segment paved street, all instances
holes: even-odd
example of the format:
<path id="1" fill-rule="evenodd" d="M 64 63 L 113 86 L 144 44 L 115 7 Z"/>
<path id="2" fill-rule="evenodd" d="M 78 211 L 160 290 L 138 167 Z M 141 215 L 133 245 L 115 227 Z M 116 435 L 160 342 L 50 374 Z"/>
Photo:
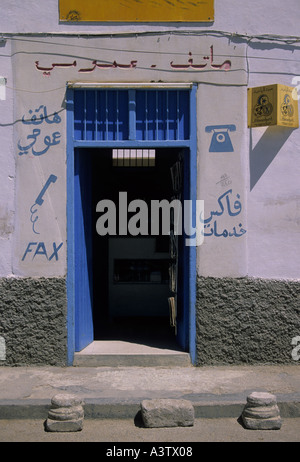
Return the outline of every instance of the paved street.
<path id="1" fill-rule="evenodd" d="M 235 418 L 196 419 L 193 427 L 179 428 L 181 427 L 157 429 L 142 428 L 139 422 L 135 422 L 131 419 L 105 419 L 101 420 L 85 419 L 83 431 L 75 433 L 54 433 L 44 432 L 44 420 L 0 420 L 0 442 L 104 442 L 108 443 L 100 447 L 101 451 L 115 447 L 122 448 L 122 443 L 129 442 L 135 442 L 134 448 L 138 448 L 138 443 L 161 443 L 161 447 L 165 443 L 173 443 L 166 446 L 179 447 L 181 443 L 185 443 L 208 442 L 300 442 L 300 418 L 292 418 L 284 419 L 280 430 L 263 431 L 247 430 L 240 425 Z M 192 448 L 197 451 L 196 443 Z"/>
<path id="2" fill-rule="evenodd" d="M 135 448 L 140 443 L 159 443 L 163 445 L 169 443 L 176 448 L 181 443 L 194 443 L 196 452 L 198 442 L 300 442 L 299 381 L 299 366 L 280 366 L 243 366 L 191 368 L 106 368 L 90 367 L 54 368 L 50 367 L 34 368 L 1 368 L 0 381 L 0 442 L 105 442 L 98 447 L 103 456 L 102 449 L 116 447 L 117 442 L 122 449 L 122 443 L 134 443 Z M 191 400 L 195 408 L 195 422 L 193 427 L 152 429 L 144 428 L 135 417 L 140 406 L 141 399 L 174 398 Z M 265 391 L 274 393 L 277 397 L 283 423 L 280 430 L 266 431 L 254 431 L 243 428 L 237 420 L 246 402 L 246 397 L 253 391 Z M 82 432 L 74 433 L 50 433 L 44 431 L 44 424 L 52 397 L 59 393 L 71 393 L 85 400 L 85 418 Z"/>

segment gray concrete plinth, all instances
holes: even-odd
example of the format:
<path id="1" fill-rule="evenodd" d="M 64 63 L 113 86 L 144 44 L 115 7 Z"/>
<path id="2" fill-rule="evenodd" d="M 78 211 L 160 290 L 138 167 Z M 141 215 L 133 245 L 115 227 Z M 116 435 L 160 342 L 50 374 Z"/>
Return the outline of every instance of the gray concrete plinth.
<path id="1" fill-rule="evenodd" d="M 56 421 L 48 418 L 46 421 L 46 430 L 52 432 L 74 432 L 81 431 L 83 427 L 83 419 L 68 420 L 62 421 Z"/>
<path id="2" fill-rule="evenodd" d="M 245 417 L 243 415 L 243 422 L 246 428 L 254 430 L 279 430 L 281 427 L 282 423 L 280 417 L 276 417 L 265 419 L 256 419 Z"/>
<path id="3" fill-rule="evenodd" d="M 48 414 L 48 418 L 53 420 L 62 421 L 78 419 L 82 419 L 84 416 L 83 406 L 74 406 L 72 407 L 67 408 L 61 407 L 63 408 L 58 408 L 50 409 Z"/>
<path id="4" fill-rule="evenodd" d="M 51 400 L 51 404 L 52 406 L 48 413 L 48 417 L 45 425 L 47 431 L 56 432 L 72 432 L 81 431 L 83 427 L 84 412 L 83 407 L 83 401 L 78 397 L 73 395 L 67 394 L 59 394 L 54 396 Z"/>
<path id="5" fill-rule="evenodd" d="M 277 430 L 281 428 L 282 423 L 279 410 L 277 403 L 276 396 L 269 393 L 261 392 L 252 392 L 247 398 L 247 403 L 242 413 L 242 420 L 246 428 L 256 430 Z"/>
<path id="6" fill-rule="evenodd" d="M 189 401 L 180 399 L 154 399 L 150 400 L 145 400 L 141 402 L 141 413 L 144 425 L 148 428 L 171 427 L 175 427 L 180 426 L 185 427 L 194 425 L 194 407 Z"/>

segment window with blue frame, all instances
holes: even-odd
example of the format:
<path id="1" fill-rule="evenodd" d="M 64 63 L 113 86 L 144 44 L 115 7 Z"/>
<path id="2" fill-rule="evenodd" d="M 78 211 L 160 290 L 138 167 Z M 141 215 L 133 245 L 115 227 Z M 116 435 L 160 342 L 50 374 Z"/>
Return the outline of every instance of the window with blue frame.
<path id="1" fill-rule="evenodd" d="M 189 131 L 190 121 L 189 94 L 189 90 L 174 90 L 148 89 L 144 90 L 84 89 L 74 91 L 74 141 L 123 141 L 127 140 L 148 141 L 181 141 L 188 140 L 190 136 Z"/>

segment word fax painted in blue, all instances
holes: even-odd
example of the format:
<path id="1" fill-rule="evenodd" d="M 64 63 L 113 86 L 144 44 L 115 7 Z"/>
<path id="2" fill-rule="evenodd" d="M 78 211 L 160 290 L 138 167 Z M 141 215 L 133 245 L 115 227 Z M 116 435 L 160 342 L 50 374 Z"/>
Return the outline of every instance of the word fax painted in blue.
<path id="1" fill-rule="evenodd" d="M 22 123 L 25 125 L 31 125 L 36 126 L 41 125 L 41 128 L 33 128 L 31 133 L 27 135 L 26 142 L 22 143 L 19 139 L 17 146 L 19 151 L 18 155 L 28 154 L 30 150 L 34 156 L 40 156 L 44 154 L 48 151 L 50 147 L 54 146 L 60 143 L 60 139 L 61 135 L 59 131 L 53 131 L 50 135 L 48 134 L 45 136 L 41 135 L 41 130 L 43 127 L 50 126 L 53 124 L 59 124 L 61 121 L 61 117 L 55 112 L 54 114 L 48 115 L 46 106 L 42 105 L 40 107 L 34 110 L 28 110 L 30 116 L 32 117 L 25 118 L 25 116 L 22 117 Z"/>
<path id="2" fill-rule="evenodd" d="M 219 210 L 211 211 L 209 217 L 203 220 L 202 213 L 200 215 L 200 220 L 204 225 L 204 236 L 226 237 L 239 237 L 245 234 L 246 230 L 242 228 L 242 224 L 240 222 L 238 225 L 238 229 L 234 225 L 231 232 L 224 228 L 222 232 L 219 232 L 217 219 L 213 218 L 222 216 L 224 213 L 231 217 L 234 217 L 240 214 L 242 210 L 242 206 L 239 193 L 235 196 L 237 197 L 232 206 L 230 199 L 230 195 L 232 194 L 232 189 L 230 189 L 221 195 L 220 195 L 217 201 L 219 206 Z"/>
<path id="3" fill-rule="evenodd" d="M 32 261 L 33 260 L 39 255 L 45 257 L 50 262 L 53 258 L 57 261 L 59 259 L 58 254 L 58 252 L 63 245 L 63 243 L 61 243 L 57 246 L 55 242 L 53 242 L 53 252 L 48 256 L 47 250 L 44 242 L 29 242 L 22 258 L 22 261 L 24 261 L 29 253 L 33 253 Z M 35 248 L 35 251 L 32 249 Z"/>

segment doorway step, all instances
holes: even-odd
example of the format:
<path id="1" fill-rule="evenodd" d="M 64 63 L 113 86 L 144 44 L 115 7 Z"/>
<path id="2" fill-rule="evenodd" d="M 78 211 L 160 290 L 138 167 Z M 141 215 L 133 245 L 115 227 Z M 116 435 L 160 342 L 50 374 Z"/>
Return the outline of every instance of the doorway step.
<path id="1" fill-rule="evenodd" d="M 189 353 L 184 352 L 170 345 L 170 348 L 158 348 L 142 344 L 125 341 L 105 340 L 93 342 L 81 351 L 75 353 L 74 358 L 73 366 L 90 367 L 116 367 L 121 366 L 126 367 L 130 366 L 141 367 L 155 367 L 160 366 L 169 367 L 186 367 L 191 365 L 190 357 Z"/>

